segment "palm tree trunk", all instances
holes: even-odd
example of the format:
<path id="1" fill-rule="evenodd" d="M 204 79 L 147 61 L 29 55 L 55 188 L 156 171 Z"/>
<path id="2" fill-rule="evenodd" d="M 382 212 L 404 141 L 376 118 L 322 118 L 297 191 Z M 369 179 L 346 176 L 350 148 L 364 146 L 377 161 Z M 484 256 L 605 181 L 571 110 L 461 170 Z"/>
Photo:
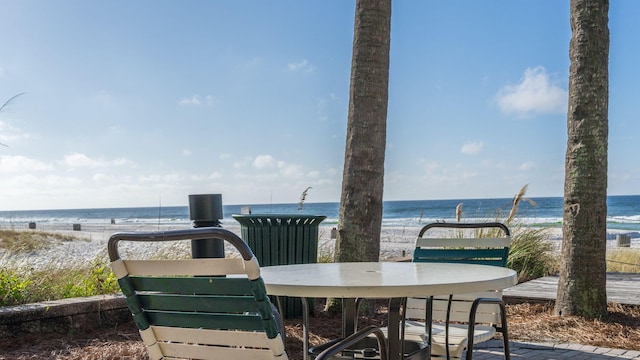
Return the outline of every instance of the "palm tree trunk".
<path id="1" fill-rule="evenodd" d="M 348 119 L 345 158 L 339 216 L 336 256 L 336 261 L 378 261 L 380 248 L 380 234 L 382 218 L 382 204 L 388 94 L 391 10 L 391 0 L 357 0 L 356 5 Z"/>
<path id="2" fill-rule="evenodd" d="M 607 313 L 606 280 L 606 248 L 608 121 L 608 66 L 609 44 L 608 14 L 609 0 L 570 0 L 572 37 L 570 47 L 569 106 L 567 119 L 568 137 L 565 165 L 562 260 L 555 312 L 562 315 L 577 315 L 589 318 L 597 318 Z"/>

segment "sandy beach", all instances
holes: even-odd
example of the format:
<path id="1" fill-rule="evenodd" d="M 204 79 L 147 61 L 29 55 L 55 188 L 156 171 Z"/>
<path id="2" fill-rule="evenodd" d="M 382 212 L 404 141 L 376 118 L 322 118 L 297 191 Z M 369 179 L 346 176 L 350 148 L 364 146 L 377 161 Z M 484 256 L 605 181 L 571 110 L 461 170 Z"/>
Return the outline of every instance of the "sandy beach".
<path id="1" fill-rule="evenodd" d="M 37 230 L 24 229 L 24 231 L 41 231 L 58 233 L 68 237 L 69 241 L 56 241 L 46 247 L 31 252 L 14 255 L 9 255 L 5 250 L 0 250 L 0 264 L 10 264 L 35 269 L 54 264 L 58 267 L 67 267 L 83 262 L 89 262 L 107 258 L 106 245 L 108 239 L 113 233 L 127 231 L 160 231 L 191 228 L 186 225 L 179 226 L 139 224 L 98 224 L 82 223 L 80 231 L 74 231 L 72 224 L 55 224 L 43 226 L 39 226 Z M 413 248 L 415 239 L 420 229 L 419 227 L 383 227 L 381 235 L 381 256 L 383 260 L 410 256 Z M 335 244 L 335 240 L 331 239 L 331 226 L 320 225 L 318 235 L 319 255 L 332 254 Z M 189 253 L 190 249 L 164 248 L 150 248 L 149 245 L 138 244 L 126 247 L 126 251 L 147 256 L 155 256 L 159 253 L 171 253 L 179 251 Z M 608 230 L 607 235 L 607 248 L 616 248 L 616 235 L 622 233 L 631 234 L 631 248 L 640 248 L 640 234 L 617 230 Z M 559 249 L 561 244 L 562 231 L 560 227 L 548 228 L 547 239 Z M 225 228 L 241 236 L 241 229 L 239 224 L 232 223 L 221 225 Z"/>

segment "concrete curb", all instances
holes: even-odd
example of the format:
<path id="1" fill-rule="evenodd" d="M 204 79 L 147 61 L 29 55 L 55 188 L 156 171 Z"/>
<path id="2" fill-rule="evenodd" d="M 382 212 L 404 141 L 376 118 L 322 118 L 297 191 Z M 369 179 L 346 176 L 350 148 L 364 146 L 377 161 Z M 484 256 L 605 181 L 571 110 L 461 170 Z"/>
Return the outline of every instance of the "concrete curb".
<path id="1" fill-rule="evenodd" d="M 25 333 L 38 333 L 55 332 L 66 333 L 76 330 L 84 331 L 133 321 L 122 295 L 100 295 L 91 297 L 73 298 L 6 307 L 0 307 L 0 336 L 14 336 Z"/>

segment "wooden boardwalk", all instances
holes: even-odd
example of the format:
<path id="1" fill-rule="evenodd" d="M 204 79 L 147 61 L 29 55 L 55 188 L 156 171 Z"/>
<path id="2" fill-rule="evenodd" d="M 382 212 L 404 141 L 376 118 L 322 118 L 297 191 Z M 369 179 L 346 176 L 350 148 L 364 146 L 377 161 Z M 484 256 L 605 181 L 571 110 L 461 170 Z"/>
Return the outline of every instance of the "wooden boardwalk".
<path id="1" fill-rule="evenodd" d="M 504 290 L 503 295 L 506 301 L 518 301 L 540 302 L 555 301 L 557 293 L 558 276 L 549 276 L 525 282 Z M 608 301 L 621 304 L 634 305 L 640 305 L 640 273 L 607 273 L 607 293 Z"/>

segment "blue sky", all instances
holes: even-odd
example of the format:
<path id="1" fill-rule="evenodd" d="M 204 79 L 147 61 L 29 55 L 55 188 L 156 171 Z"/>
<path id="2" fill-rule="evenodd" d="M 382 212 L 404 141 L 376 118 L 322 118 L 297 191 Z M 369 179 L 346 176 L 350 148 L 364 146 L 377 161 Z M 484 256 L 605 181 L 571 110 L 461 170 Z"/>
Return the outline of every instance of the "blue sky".
<path id="1" fill-rule="evenodd" d="M 0 0 L 0 102 L 22 92 L 0 115 L 0 156 L 0 210 L 147 206 L 188 204 L 188 194 L 221 193 L 225 204 L 296 203 L 304 189 L 310 187 L 306 202 L 339 201 L 345 144 L 355 1 L 343 0 L 307 1 L 167 1 Z M 524 184 L 529 184 L 528 197 L 563 195 L 570 30 L 568 0 L 424 1 L 397 1 L 393 4 L 389 98 L 384 200 L 512 197 Z M 640 91 L 640 29 L 637 25 L 640 1 L 611 1 L 610 16 L 609 195 L 640 194 L 640 163 L 636 158 L 640 128 L 638 98 Z"/>

